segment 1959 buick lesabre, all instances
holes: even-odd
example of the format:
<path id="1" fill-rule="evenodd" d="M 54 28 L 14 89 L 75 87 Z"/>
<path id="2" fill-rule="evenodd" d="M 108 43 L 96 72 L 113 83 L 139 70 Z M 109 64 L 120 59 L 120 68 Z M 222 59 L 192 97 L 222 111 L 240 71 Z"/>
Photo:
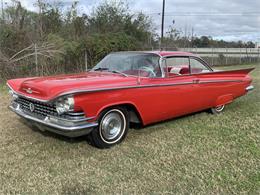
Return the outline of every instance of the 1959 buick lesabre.
<path id="1" fill-rule="evenodd" d="M 30 123 L 42 130 L 51 131 L 69 137 L 76 137 L 89 134 L 94 145 L 100 148 L 107 148 L 119 143 L 124 139 L 128 131 L 129 123 L 138 123 L 145 125 L 208 109 L 215 113 L 219 113 L 224 109 L 225 105 L 230 103 L 235 99 L 246 94 L 254 88 L 251 84 L 252 80 L 248 74 L 252 69 L 248 69 L 228 71 L 215 71 L 202 59 L 190 53 L 180 52 L 162 52 L 119 52 L 109 54 L 91 70 L 80 74 L 30 78 L 14 79 L 7 82 L 12 98 L 10 109 Z"/>

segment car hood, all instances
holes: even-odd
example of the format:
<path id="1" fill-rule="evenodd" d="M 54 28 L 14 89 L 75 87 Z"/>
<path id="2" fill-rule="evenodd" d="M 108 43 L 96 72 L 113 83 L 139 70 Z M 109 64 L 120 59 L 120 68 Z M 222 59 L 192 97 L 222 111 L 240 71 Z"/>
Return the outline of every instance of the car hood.
<path id="1" fill-rule="evenodd" d="M 65 75 L 46 77 L 38 77 L 23 79 L 19 79 L 9 80 L 8 84 L 12 89 L 20 94 L 34 98 L 42 100 L 50 100 L 55 98 L 61 95 L 66 94 L 73 93 L 77 91 L 95 91 L 108 89 L 113 88 L 118 88 L 128 86 L 133 86 L 137 84 L 137 78 L 131 76 L 127 77 L 119 74 L 115 74 L 107 72 L 88 72 L 86 73 L 77 74 L 71 75 Z"/>

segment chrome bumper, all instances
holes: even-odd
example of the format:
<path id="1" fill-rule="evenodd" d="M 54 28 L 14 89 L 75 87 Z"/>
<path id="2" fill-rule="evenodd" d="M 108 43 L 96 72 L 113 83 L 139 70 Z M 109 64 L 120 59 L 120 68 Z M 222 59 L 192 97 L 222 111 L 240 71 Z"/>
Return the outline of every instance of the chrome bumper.
<path id="1" fill-rule="evenodd" d="M 30 115 L 30 113 L 25 112 L 21 109 L 19 105 L 15 106 L 11 105 L 10 107 L 9 105 L 9 109 L 14 112 L 19 116 L 25 119 L 30 122 L 31 125 L 33 125 L 37 126 L 40 130 L 45 131 L 45 130 L 49 131 L 68 137 L 77 137 L 88 134 L 93 130 L 93 128 L 98 126 L 98 123 L 93 122 L 81 121 L 82 122 L 68 121 L 69 120 L 63 121 L 61 118 L 60 121 L 61 123 L 57 124 L 59 119 L 55 118 L 54 120 L 49 116 L 45 117 L 43 120 L 35 117 L 35 116 Z M 69 124 L 67 123 L 70 122 Z"/>
<path id="2" fill-rule="evenodd" d="M 246 90 L 248 92 L 252 91 L 253 89 L 254 91 L 254 87 L 255 86 L 251 85 L 247 87 Z"/>

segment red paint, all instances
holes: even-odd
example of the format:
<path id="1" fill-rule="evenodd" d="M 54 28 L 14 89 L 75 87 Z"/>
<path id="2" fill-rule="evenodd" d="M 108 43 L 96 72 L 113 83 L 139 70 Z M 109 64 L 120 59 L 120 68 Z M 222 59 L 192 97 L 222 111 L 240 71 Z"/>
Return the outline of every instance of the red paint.
<path id="1" fill-rule="evenodd" d="M 142 121 L 144 125 L 172 118 L 194 112 L 214 107 L 232 102 L 236 98 L 246 94 L 245 88 L 249 86 L 252 80 L 247 74 L 254 69 L 246 69 L 232 71 L 216 72 L 188 75 L 176 76 L 171 73 L 171 77 L 161 78 L 138 78 L 134 76 L 125 77 L 121 75 L 105 72 L 93 72 L 70 75 L 66 75 L 37 78 L 30 78 L 9 80 L 8 83 L 16 92 L 25 96 L 31 97 L 43 100 L 52 100 L 64 93 L 73 93 L 77 90 L 89 91 L 96 90 L 102 90 L 100 91 L 79 93 L 74 94 L 75 100 L 75 105 L 77 109 L 81 108 L 85 113 L 89 117 L 95 116 L 97 118 L 102 110 L 112 106 L 126 104 L 134 106 L 139 113 Z M 195 55 L 183 52 L 150 52 L 162 56 L 193 56 Z M 37 93 L 29 94 L 23 89 L 31 89 Z"/>

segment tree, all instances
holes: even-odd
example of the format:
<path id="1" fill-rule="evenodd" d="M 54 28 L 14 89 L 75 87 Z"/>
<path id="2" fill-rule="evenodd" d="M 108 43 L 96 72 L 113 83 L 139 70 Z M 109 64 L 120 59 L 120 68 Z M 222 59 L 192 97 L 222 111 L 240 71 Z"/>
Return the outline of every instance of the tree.
<path id="1" fill-rule="evenodd" d="M 63 10 L 63 1 L 36 0 L 37 12 L 32 12 L 22 7 L 21 2 L 17 0 L 13 0 L 5 8 L 4 12 L 5 20 L 0 16 L 1 25 L 0 34 L 1 63 L 6 68 L 0 69 L 0 77 L 4 69 L 7 77 L 18 76 L 35 76 L 35 58 L 33 57 L 35 52 L 35 47 L 28 47 L 36 45 L 37 50 L 43 49 L 45 57 L 41 55 L 37 58 L 42 74 L 54 74 L 64 72 L 72 72 L 84 70 L 85 54 L 87 54 L 89 67 L 94 65 L 103 57 L 108 53 L 113 51 L 136 50 L 142 50 L 158 48 L 159 38 L 152 22 L 151 18 L 142 12 L 133 14 L 129 9 L 128 4 L 121 0 L 104 0 L 99 4 L 93 10 L 89 15 L 79 13 L 78 1 L 74 1 L 68 10 Z M 188 47 L 192 46 L 197 47 L 254 47 L 253 42 L 229 42 L 221 40 L 215 40 L 208 36 L 196 37 L 192 40 L 180 31 L 170 26 L 165 38 L 165 46 L 171 49 L 176 49 L 179 47 Z M 63 52 L 48 52 L 43 48 L 47 49 L 57 50 Z M 25 48 L 28 48 L 25 53 L 18 53 Z M 53 48 L 46 48 L 46 45 L 51 46 Z M 20 58 L 27 55 L 30 57 Z"/>
<path id="2" fill-rule="evenodd" d="M 107 2 L 109 1 L 104 1 L 104 2 L 94 9 L 88 21 L 89 23 L 89 28 L 92 33 L 98 33 L 102 34 L 103 33 L 116 32 L 120 32 L 124 31 L 126 20 L 128 19 L 129 15 L 128 8 L 126 4 L 122 1 L 115 1 Z"/>

